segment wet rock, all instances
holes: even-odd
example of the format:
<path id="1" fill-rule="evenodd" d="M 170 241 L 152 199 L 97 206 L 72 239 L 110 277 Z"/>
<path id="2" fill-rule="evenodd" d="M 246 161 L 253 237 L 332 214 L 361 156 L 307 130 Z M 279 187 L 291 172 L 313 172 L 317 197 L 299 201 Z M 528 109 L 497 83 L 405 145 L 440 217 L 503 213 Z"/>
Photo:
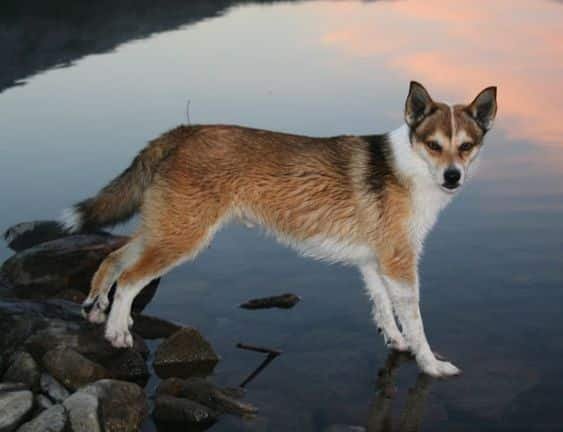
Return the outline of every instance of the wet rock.
<path id="1" fill-rule="evenodd" d="M 248 309 L 258 309 L 277 308 L 288 309 L 293 307 L 300 301 L 300 297 L 290 293 L 287 293 L 282 295 L 269 297 L 250 300 L 240 305 L 241 308 Z"/>
<path id="2" fill-rule="evenodd" d="M 103 430 L 100 424 L 98 416 L 99 406 L 99 402 L 96 396 L 78 391 L 65 400 L 63 405 L 67 412 L 68 418 L 68 428 L 70 432 L 102 432 Z"/>
<path id="3" fill-rule="evenodd" d="M 34 246 L 38 244 L 64 237 L 69 235 L 57 221 L 34 221 L 32 222 L 27 222 L 19 223 L 7 229 L 4 234 L 4 238 L 10 248 L 17 252 Z"/>
<path id="4" fill-rule="evenodd" d="M 41 391 L 49 396 L 54 402 L 60 403 L 64 401 L 70 394 L 67 389 L 52 376 L 46 373 L 43 373 L 40 378 L 40 385 Z"/>
<path id="5" fill-rule="evenodd" d="M 44 411 L 37 417 L 21 426 L 16 432 L 63 432 L 67 422 L 67 416 L 65 408 L 61 405 L 55 405 Z"/>
<path id="6" fill-rule="evenodd" d="M 19 351 L 12 355 L 9 362 L 10 365 L 4 374 L 2 381 L 23 383 L 36 392 L 39 388 L 40 370 L 34 358 L 28 353 Z"/>
<path id="7" fill-rule="evenodd" d="M 194 378 L 187 379 L 170 378 L 161 382 L 157 390 L 157 395 L 167 395 L 176 397 L 189 399 L 199 403 L 219 413 L 228 413 L 243 416 L 253 415 L 257 413 L 257 409 L 253 406 L 238 400 L 240 393 L 235 392 L 231 389 L 224 390 L 216 387 L 211 383 L 202 378 Z"/>
<path id="8" fill-rule="evenodd" d="M 73 390 L 76 390 L 85 385 L 110 376 L 110 374 L 105 368 L 83 356 L 72 349 L 68 348 L 58 348 L 49 351 L 43 356 L 42 363 L 46 370 L 66 387 Z"/>
<path id="9" fill-rule="evenodd" d="M 148 413 L 148 406 L 145 394 L 141 387 L 133 383 L 122 381 L 108 379 L 96 382 L 81 389 L 79 393 L 90 395 L 97 398 L 99 406 L 100 420 L 101 425 L 106 432 L 132 432 L 137 431 Z"/>
<path id="10" fill-rule="evenodd" d="M 118 356 L 110 362 L 110 370 L 112 377 L 119 379 L 137 382 L 138 383 L 143 384 L 148 380 L 149 372 L 145 360 L 141 354 L 133 350 L 128 349 L 118 354 Z"/>
<path id="11" fill-rule="evenodd" d="M 181 325 L 155 317 L 146 315 L 134 314 L 133 317 L 134 322 L 133 331 L 137 333 L 145 339 L 154 339 L 167 338 L 184 327 Z"/>
<path id="12" fill-rule="evenodd" d="M 83 292 L 73 289 L 68 289 L 64 290 L 60 291 L 62 292 L 57 293 L 56 297 L 59 299 L 81 304 L 82 304 L 87 297 L 87 294 Z"/>
<path id="13" fill-rule="evenodd" d="M 3 383 L 0 383 L 0 393 L 7 392 L 19 391 L 24 390 L 29 390 L 29 386 L 23 383 L 22 383 L 1 382 Z"/>
<path id="14" fill-rule="evenodd" d="M 39 394 L 35 396 L 35 405 L 34 412 L 39 413 L 43 412 L 44 410 L 48 409 L 53 406 L 53 402 L 46 396 L 42 394 Z"/>
<path id="15" fill-rule="evenodd" d="M 157 349 L 155 353 L 154 367 L 156 372 L 159 377 L 164 378 L 175 376 L 180 376 L 185 377 L 195 375 L 203 375 L 208 374 L 213 370 L 219 359 L 209 342 L 205 340 L 197 330 L 193 328 L 183 328 L 175 333 L 164 341 Z"/>
<path id="16" fill-rule="evenodd" d="M 183 423 L 199 425 L 209 425 L 213 423 L 217 420 L 218 414 L 209 408 L 193 401 L 186 399 L 165 395 L 160 395 L 156 397 L 155 406 L 153 413 L 153 417 L 160 423 Z M 165 430 L 168 428 L 162 428 Z"/>
<path id="17" fill-rule="evenodd" d="M 25 390 L 27 391 L 19 391 L 0 394 L 0 432 L 12 432 L 23 422 L 30 413 L 33 407 L 33 392 Z"/>
<path id="18" fill-rule="evenodd" d="M 54 298 L 61 294 L 65 299 L 69 299 L 69 290 L 78 291 L 86 295 L 89 291 L 92 277 L 102 261 L 108 254 L 120 247 L 129 239 L 126 237 L 103 234 L 83 234 L 65 237 L 39 244 L 19 252 L 7 260 L 2 266 L 1 271 L 2 277 L 12 288 L 2 295 L 25 299 L 41 299 Z M 159 280 L 154 280 L 136 298 L 133 306 L 134 310 L 140 311 L 150 302 L 156 291 Z"/>

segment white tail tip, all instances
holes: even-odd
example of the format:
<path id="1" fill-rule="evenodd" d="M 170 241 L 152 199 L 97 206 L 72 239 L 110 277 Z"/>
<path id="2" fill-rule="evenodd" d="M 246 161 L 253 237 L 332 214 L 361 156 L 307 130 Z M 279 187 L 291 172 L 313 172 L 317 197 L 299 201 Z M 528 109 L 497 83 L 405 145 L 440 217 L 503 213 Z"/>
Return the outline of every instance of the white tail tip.
<path id="1" fill-rule="evenodd" d="M 77 232 L 81 229 L 82 225 L 82 219 L 81 215 L 77 209 L 73 207 L 62 210 L 60 221 L 64 229 L 71 233 Z"/>

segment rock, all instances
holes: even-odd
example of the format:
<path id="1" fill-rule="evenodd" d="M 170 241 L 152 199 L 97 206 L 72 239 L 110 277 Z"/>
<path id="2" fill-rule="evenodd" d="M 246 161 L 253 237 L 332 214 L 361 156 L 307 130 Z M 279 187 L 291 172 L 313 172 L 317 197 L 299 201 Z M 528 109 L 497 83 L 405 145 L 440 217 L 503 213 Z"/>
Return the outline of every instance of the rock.
<path id="1" fill-rule="evenodd" d="M 81 355 L 72 349 L 68 348 L 57 348 L 47 352 L 42 359 L 42 364 L 47 371 L 69 389 L 76 390 L 85 385 L 110 376 L 110 374 L 105 368 Z"/>
<path id="2" fill-rule="evenodd" d="M 185 377 L 195 375 L 203 375 L 211 373 L 219 359 L 209 342 L 205 340 L 197 330 L 193 328 L 184 328 L 179 330 L 163 342 L 157 349 L 155 353 L 154 366 L 156 372 L 159 377 L 164 378 L 175 376 L 180 376 Z"/>
<path id="3" fill-rule="evenodd" d="M 25 299 L 39 299 L 56 298 L 60 293 L 65 299 L 69 299 L 69 290 L 78 291 L 86 295 L 88 294 L 92 277 L 102 261 L 108 254 L 120 247 L 127 241 L 127 237 L 104 234 L 81 234 L 61 238 L 36 245 L 28 249 L 22 250 L 3 263 L 1 270 L 2 278 L 12 287 L 10 292 L 2 292 L 6 296 Z M 156 291 L 159 282 L 158 278 L 145 287 L 136 299 L 133 305 L 134 310 L 140 311 L 149 303 Z"/>
<path id="4" fill-rule="evenodd" d="M 187 379 L 171 378 L 162 381 L 157 389 L 157 395 L 167 395 L 176 397 L 189 399 L 199 403 L 219 413 L 228 413 L 243 416 L 253 415 L 257 413 L 257 409 L 251 405 L 238 400 L 239 395 L 231 389 L 223 390 L 216 387 L 211 383 L 202 378 L 194 378 Z"/>
<path id="5" fill-rule="evenodd" d="M 365 432 L 366 428 L 361 426 L 357 426 L 338 424 L 334 424 L 324 429 L 324 432 Z"/>
<path id="6" fill-rule="evenodd" d="M 69 432 L 102 432 L 103 430 L 100 424 L 98 416 L 99 402 L 96 396 L 78 391 L 65 400 L 63 405 L 67 412 L 68 418 L 68 425 Z"/>
<path id="7" fill-rule="evenodd" d="M 155 406 L 153 413 L 153 417 L 160 423 L 184 423 L 200 425 L 209 425 L 213 423 L 217 420 L 218 414 L 209 408 L 193 401 L 186 399 L 165 395 L 160 395 L 156 397 Z M 167 430 L 166 426 L 158 429 Z"/>
<path id="8" fill-rule="evenodd" d="M 35 359 L 27 352 L 16 352 L 11 357 L 9 363 L 10 364 L 3 377 L 3 381 L 24 383 L 25 384 L 34 391 L 38 391 L 39 387 L 40 371 Z"/>
<path id="9" fill-rule="evenodd" d="M 32 222 L 27 222 L 19 223 L 9 228 L 4 234 L 4 238 L 11 249 L 17 252 L 34 246 L 38 244 L 64 237 L 69 235 L 57 221 L 34 221 Z"/>
<path id="10" fill-rule="evenodd" d="M 44 411 L 37 417 L 21 426 L 16 432 L 63 432 L 67 422 L 67 416 L 65 408 L 61 405 L 55 405 Z"/>
<path id="11" fill-rule="evenodd" d="M 33 407 L 33 392 L 26 390 L 0 394 L 0 432 L 13 432 L 26 418 L 30 414 Z"/>
<path id="12" fill-rule="evenodd" d="M 0 384 L 0 393 L 7 392 L 19 391 L 24 390 L 29 390 L 29 386 L 23 383 L 17 383 L 3 382 L 1 383 Z"/>
<path id="13" fill-rule="evenodd" d="M 134 314 L 133 317 L 134 322 L 133 331 L 146 339 L 154 339 L 167 338 L 184 327 L 181 325 L 155 317 L 146 315 Z"/>
<path id="14" fill-rule="evenodd" d="M 300 301 L 300 297 L 293 294 L 288 293 L 282 295 L 270 297 L 256 299 L 250 300 L 240 305 L 241 308 L 248 309 L 256 309 L 277 308 L 288 309 L 293 307 Z"/>
<path id="15" fill-rule="evenodd" d="M 83 292 L 73 289 L 65 289 L 58 293 L 57 293 L 56 297 L 59 299 L 81 304 L 82 304 L 87 297 L 87 294 Z"/>
<path id="16" fill-rule="evenodd" d="M 100 422 L 105 432 L 136 432 L 148 413 L 148 406 L 145 394 L 141 387 L 133 383 L 122 381 L 106 379 L 97 382 L 81 389 L 79 393 L 87 394 L 97 398 L 100 409 Z"/>
<path id="17" fill-rule="evenodd" d="M 52 376 L 46 373 L 43 373 L 40 378 L 40 387 L 43 393 L 47 394 L 54 402 L 60 403 L 64 401 L 70 394 L 67 389 Z"/>
<path id="18" fill-rule="evenodd" d="M 44 410 L 48 409 L 53 406 L 53 402 L 46 396 L 42 394 L 39 394 L 35 396 L 35 407 L 34 412 L 39 413 L 43 412 Z"/>
<path id="19" fill-rule="evenodd" d="M 149 372 L 143 356 L 139 353 L 130 349 L 128 349 L 118 354 L 118 356 L 110 362 L 111 366 L 110 370 L 112 377 L 124 380 L 133 381 L 142 384 L 146 383 L 149 376 Z"/>

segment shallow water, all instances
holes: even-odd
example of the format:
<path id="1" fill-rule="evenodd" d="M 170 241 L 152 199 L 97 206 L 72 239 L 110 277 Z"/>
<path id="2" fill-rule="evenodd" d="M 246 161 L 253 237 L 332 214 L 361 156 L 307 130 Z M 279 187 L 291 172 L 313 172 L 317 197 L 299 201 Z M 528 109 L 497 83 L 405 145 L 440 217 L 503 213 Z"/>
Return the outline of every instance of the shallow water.
<path id="1" fill-rule="evenodd" d="M 124 168 L 149 139 L 186 120 L 186 104 L 192 123 L 232 123 L 318 136 L 385 132 L 399 125 L 409 79 L 422 81 L 437 99 L 466 103 L 484 86 L 499 85 L 499 118 L 487 141 L 479 174 L 442 215 L 428 240 L 421 268 L 422 311 L 432 347 L 465 370 L 461 378 L 439 382 L 418 378 L 415 364 L 407 362 L 395 372 L 396 397 L 385 400 L 376 385 L 378 370 L 385 365 L 388 354 L 369 317 L 370 308 L 356 270 L 305 260 L 259 232 L 236 226 L 225 228 L 196 262 L 177 268 L 164 278 L 149 313 L 199 327 L 223 357 L 214 375 L 221 385 L 238 385 L 264 358 L 235 348 L 237 341 L 282 349 L 283 353 L 248 385 L 247 399 L 259 407 L 261 415 L 250 422 L 225 417 L 211 430 L 324 431 L 333 425 L 356 425 L 378 430 L 461 431 L 563 431 L 563 315 L 563 141 L 563 2 L 546 0 L 351 2 L 283 2 L 175 1 L 159 7 L 148 1 L 100 1 L 95 8 L 61 0 L 59 9 L 9 0 L 0 12 L 0 164 L 1 228 L 23 220 L 56 218 L 60 209 L 93 193 Z M 245 299 L 293 291 L 304 299 L 292 310 L 247 311 L 236 308 Z M 9 256 L 8 250 L 0 246 L 0 260 Z"/>

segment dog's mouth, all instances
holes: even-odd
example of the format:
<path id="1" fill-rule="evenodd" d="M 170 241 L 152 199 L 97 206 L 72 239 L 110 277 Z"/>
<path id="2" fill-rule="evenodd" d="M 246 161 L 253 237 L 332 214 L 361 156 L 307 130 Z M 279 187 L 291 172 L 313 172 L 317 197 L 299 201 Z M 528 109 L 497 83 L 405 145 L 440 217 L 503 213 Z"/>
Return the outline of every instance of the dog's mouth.
<path id="1" fill-rule="evenodd" d="M 448 193 L 452 194 L 454 193 L 460 188 L 461 184 L 462 183 L 457 183 L 453 184 L 449 183 L 442 183 L 440 186 L 442 190 Z"/>

